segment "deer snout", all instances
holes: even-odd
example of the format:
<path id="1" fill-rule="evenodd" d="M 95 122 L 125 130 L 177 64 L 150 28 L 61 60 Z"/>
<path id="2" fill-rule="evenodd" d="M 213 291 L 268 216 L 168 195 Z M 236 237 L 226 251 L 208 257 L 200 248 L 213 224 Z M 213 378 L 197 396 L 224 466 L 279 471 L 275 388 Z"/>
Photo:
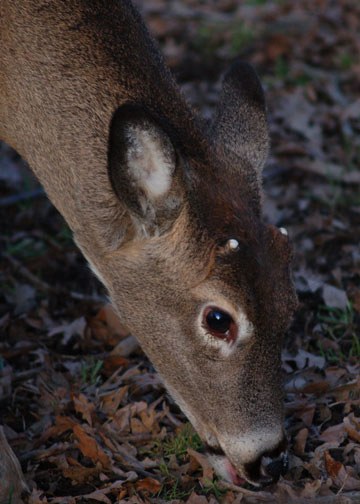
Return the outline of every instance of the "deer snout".
<path id="1" fill-rule="evenodd" d="M 246 481 L 256 486 L 264 486 L 278 481 L 279 477 L 287 472 L 288 464 L 288 457 L 286 449 L 287 441 L 283 433 L 278 438 L 279 441 L 271 444 L 269 439 L 268 448 L 261 450 L 259 437 L 257 438 L 259 444 L 253 443 L 254 437 L 249 437 L 246 445 L 243 437 L 241 436 L 234 440 L 231 446 L 228 444 L 222 447 L 211 447 L 207 445 L 205 450 L 216 472 L 226 480 L 235 484 L 240 485 Z M 248 448 L 246 451 L 244 447 Z"/>
<path id="2" fill-rule="evenodd" d="M 281 475 L 283 475 L 287 472 L 288 466 L 288 455 L 286 450 L 284 450 L 284 443 L 280 443 L 282 444 L 270 453 L 267 452 L 259 456 L 255 462 L 251 463 L 245 464 L 244 469 L 247 479 L 256 484 L 265 485 L 277 482 Z"/>

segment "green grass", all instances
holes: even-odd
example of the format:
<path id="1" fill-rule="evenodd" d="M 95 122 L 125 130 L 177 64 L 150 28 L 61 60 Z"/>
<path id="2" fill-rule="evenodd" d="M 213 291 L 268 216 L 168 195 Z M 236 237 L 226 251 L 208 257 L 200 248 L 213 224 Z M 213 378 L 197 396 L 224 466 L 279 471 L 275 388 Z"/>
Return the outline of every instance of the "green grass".
<path id="1" fill-rule="evenodd" d="M 187 448 L 191 448 L 197 450 L 201 449 L 203 444 L 200 438 L 189 422 L 178 430 L 176 435 L 169 438 L 161 442 L 159 441 L 154 444 L 154 451 L 163 457 L 159 465 L 160 472 L 164 479 L 163 485 L 157 497 L 166 501 L 170 501 L 176 499 L 186 499 L 195 488 L 194 484 L 190 488 L 184 488 L 177 476 L 173 474 L 169 468 L 168 461 L 170 457 L 175 455 L 179 463 L 182 464 L 186 462 L 188 458 Z"/>
<path id="2" fill-rule="evenodd" d="M 320 339 L 318 342 L 318 347 L 322 356 L 330 363 L 337 363 L 343 361 L 347 361 L 352 358 L 356 359 L 360 359 L 360 337 L 359 328 L 356 327 L 355 314 L 351 304 L 349 303 L 345 310 L 325 306 L 321 306 L 318 311 L 317 318 L 321 325 L 323 335 L 333 341 L 338 345 L 339 349 L 335 351 L 333 348 L 325 348 Z"/>
<path id="3" fill-rule="evenodd" d="M 245 50 L 254 41 L 254 31 L 243 22 L 235 21 L 216 23 L 208 23 L 204 22 L 199 25 L 197 33 L 194 39 L 194 48 L 206 58 L 213 57 L 214 53 L 220 48 L 227 47 L 230 56 L 236 56 Z"/>
<path id="4" fill-rule="evenodd" d="M 345 52 L 339 56 L 339 66 L 341 70 L 348 70 L 354 65 L 355 61 L 354 56 L 347 52 Z"/>
<path id="5" fill-rule="evenodd" d="M 212 481 L 208 481 L 207 479 L 206 483 L 201 492 L 204 495 L 212 495 L 219 499 L 225 495 L 226 494 L 226 490 L 219 487 L 219 482 L 216 478 Z"/>
<path id="6" fill-rule="evenodd" d="M 87 362 L 83 363 L 81 367 L 81 381 L 83 385 L 96 385 L 100 379 L 100 372 L 103 366 L 103 360 L 96 360 L 92 358 Z"/>
<path id="7" fill-rule="evenodd" d="M 177 499 L 185 499 L 189 497 L 195 487 L 186 490 L 182 489 L 180 481 L 176 479 L 172 479 L 165 482 L 157 495 L 157 498 L 167 501 L 171 501 Z"/>
<path id="8" fill-rule="evenodd" d="M 181 429 L 176 436 L 168 440 L 163 441 L 161 447 L 162 452 L 165 457 L 169 457 L 171 455 L 175 455 L 182 463 L 187 456 L 187 449 L 191 448 L 197 451 L 203 447 L 203 443 L 198 435 L 193 429 L 190 423 L 186 423 Z"/>
<path id="9" fill-rule="evenodd" d="M 252 43 L 254 39 L 254 35 L 253 31 L 247 26 L 243 23 L 238 23 L 230 30 L 231 34 L 231 44 L 230 49 L 231 55 L 235 56 L 243 51 Z"/>

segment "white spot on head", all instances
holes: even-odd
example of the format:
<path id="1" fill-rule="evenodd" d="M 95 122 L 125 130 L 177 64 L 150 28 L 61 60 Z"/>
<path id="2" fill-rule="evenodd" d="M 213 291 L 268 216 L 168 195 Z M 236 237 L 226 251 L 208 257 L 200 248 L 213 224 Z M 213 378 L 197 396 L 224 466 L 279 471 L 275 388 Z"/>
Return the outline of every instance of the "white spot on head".
<path id="1" fill-rule="evenodd" d="M 282 426 L 278 425 L 272 429 L 266 428 L 253 430 L 241 435 L 236 436 L 219 433 L 218 432 L 217 437 L 221 447 L 232 462 L 241 465 L 255 461 L 262 453 L 275 449 L 283 439 L 283 431 Z"/>
<path id="2" fill-rule="evenodd" d="M 174 170 L 174 161 L 172 148 L 169 140 L 164 146 L 164 139 L 155 131 L 140 130 L 136 127 L 130 127 L 128 133 L 130 142 L 130 146 L 127 153 L 128 167 L 132 177 L 137 185 L 141 187 L 149 198 L 152 199 L 163 196 L 169 191 L 172 180 L 172 174 Z"/>
<path id="3" fill-rule="evenodd" d="M 232 250 L 237 250 L 239 248 L 239 244 L 238 240 L 234 239 L 229 239 L 226 244 L 229 249 Z"/>
<path id="4" fill-rule="evenodd" d="M 279 228 L 280 233 L 286 236 L 288 236 L 288 232 L 286 228 L 282 227 Z"/>

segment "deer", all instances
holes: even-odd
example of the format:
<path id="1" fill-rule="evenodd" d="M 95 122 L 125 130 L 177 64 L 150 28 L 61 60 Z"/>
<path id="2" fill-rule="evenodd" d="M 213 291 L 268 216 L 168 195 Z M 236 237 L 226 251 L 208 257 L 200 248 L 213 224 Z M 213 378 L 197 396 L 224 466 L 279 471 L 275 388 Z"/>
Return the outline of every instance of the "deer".
<path id="1" fill-rule="evenodd" d="M 264 92 L 254 68 L 236 59 L 224 75 L 217 109 L 211 121 L 203 119 L 186 101 L 140 15 L 130 0 L 1 0 L 0 9 L 0 138 L 14 148 L 29 164 L 50 199 L 70 226 L 75 242 L 104 286 L 122 323 L 135 335 L 174 399 L 202 438 L 205 452 L 218 475 L 236 486 L 246 481 L 258 487 L 277 481 L 287 468 L 287 441 L 284 422 L 281 352 L 283 340 L 298 303 L 291 276 L 292 247 L 287 232 L 267 223 L 262 211 L 262 170 L 268 156 L 269 138 Z"/>

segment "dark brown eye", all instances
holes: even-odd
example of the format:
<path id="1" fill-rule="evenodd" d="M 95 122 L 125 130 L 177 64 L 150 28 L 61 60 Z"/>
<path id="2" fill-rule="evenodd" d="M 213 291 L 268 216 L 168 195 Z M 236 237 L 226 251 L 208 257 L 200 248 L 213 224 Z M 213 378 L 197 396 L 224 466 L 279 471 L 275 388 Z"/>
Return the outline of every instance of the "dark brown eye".
<path id="1" fill-rule="evenodd" d="M 226 312 L 215 307 L 208 307 L 204 313 L 204 326 L 212 335 L 222 339 L 226 339 L 230 341 L 235 340 L 236 336 L 236 325 L 232 317 Z"/>

